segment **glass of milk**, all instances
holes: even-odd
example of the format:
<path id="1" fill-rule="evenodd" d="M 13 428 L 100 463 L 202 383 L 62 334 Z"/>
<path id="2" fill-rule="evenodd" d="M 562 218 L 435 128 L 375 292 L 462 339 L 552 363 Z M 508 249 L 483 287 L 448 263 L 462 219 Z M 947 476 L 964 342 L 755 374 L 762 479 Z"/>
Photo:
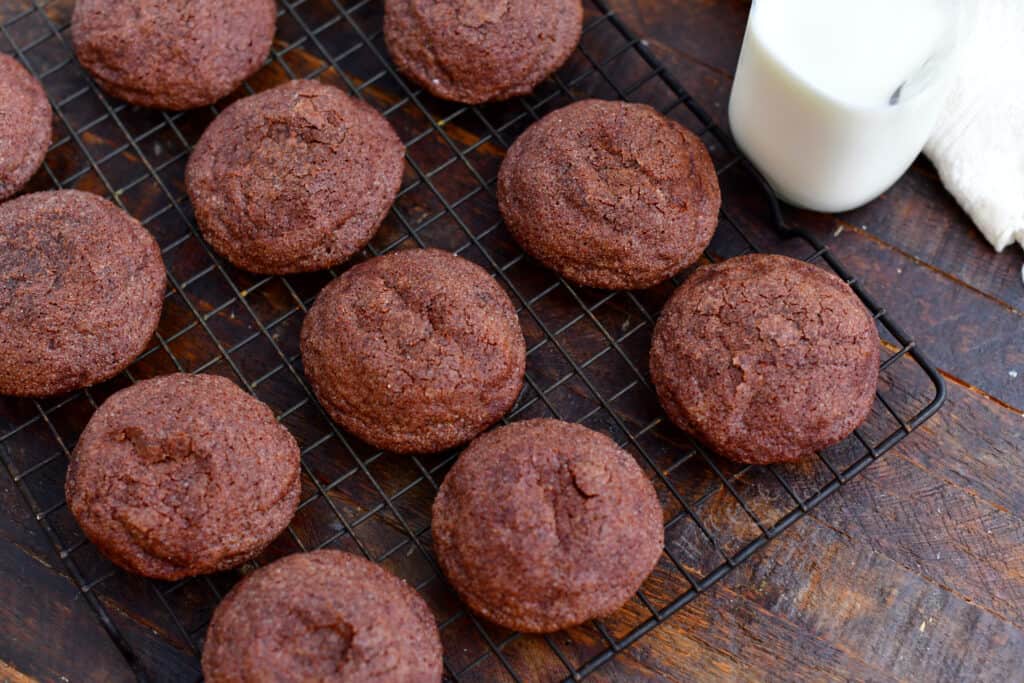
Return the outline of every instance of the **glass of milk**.
<path id="1" fill-rule="evenodd" d="M 955 46 L 953 10 L 949 0 L 754 0 L 748 23 L 729 104 L 729 122 L 737 143 L 782 199 L 797 206 L 827 212 L 838 212 L 856 208 L 879 196 L 903 174 L 918 155 L 933 130 L 949 89 Z"/>

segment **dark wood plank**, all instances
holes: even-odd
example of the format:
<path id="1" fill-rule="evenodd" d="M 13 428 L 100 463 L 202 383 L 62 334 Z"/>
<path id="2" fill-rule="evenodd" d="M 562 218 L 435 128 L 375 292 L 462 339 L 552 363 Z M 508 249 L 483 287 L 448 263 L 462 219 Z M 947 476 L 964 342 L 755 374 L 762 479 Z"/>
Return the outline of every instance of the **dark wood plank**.
<path id="1" fill-rule="evenodd" d="M 860 537 L 845 535 L 810 517 L 798 523 L 781 543 L 771 544 L 763 553 L 726 580 L 728 586 L 780 620 L 787 620 L 836 647 L 864 658 L 877 670 L 901 680 L 972 680 L 1014 677 L 1024 645 L 1024 630 L 947 591 L 944 587 L 917 575 L 913 569 L 873 551 Z M 780 649 L 804 650 L 804 643 L 796 638 Z M 786 668 L 766 666 L 765 671 L 786 679 Z M 715 615 L 729 611 L 728 603 L 711 606 Z"/>
<path id="2" fill-rule="evenodd" d="M 96 680 L 126 680 L 124 661 L 86 603 L 65 574 L 49 542 L 8 475 L 5 471 L 0 476 L 0 575 L 0 631 L 0 662 L 6 662 L 15 673 L 6 674 L 0 666 L 0 680 L 18 680 L 15 674 L 42 680 L 52 680 L 75 672 L 74 657 L 81 656 L 91 648 L 95 650 L 94 660 Z M 55 658 L 41 643 L 50 643 L 61 655 Z"/>
<path id="3" fill-rule="evenodd" d="M 107 681 L 134 680 L 134 676 L 90 607 L 75 587 L 38 523 L 30 513 L 20 494 L 5 473 L 0 478 L 0 595 L 4 596 L 0 603 L 0 662 L 5 662 L 22 674 L 43 681 L 61 680 L 70 681 L 84 680 Z M 152 624 L 119 611 L 116 605 L 107 603 L 112 617 L 128 638 L 155 681 L 175 681 L 195 678 L 189 655 L 157 638 Z"/>
<path id="4" fill-rule="evenodd" d="M 998 403 L 975 390 L 947 379 L 948 402 L 935 417 L 920 428 L 907 443 L 901 445 L 899 452 L 912 457 L 917 465 L 943 481 L 944 486 L 961 489 L 999 509 L 1024 518 L 1024 483 L 1019 476 L 1024 460 L 1021 444 L 1024 440 L 1024 415 L 1018 410 Z M 899 396 L 904 387 L 893 386 L 889 395 L 897 400 L 912 401 L 912 395 Z"/>
<path id="5" fill-rule="evenodd" d="M 0 511 L 0 538 L 18 545 L 41 562 L 50 566 L 59 564 L 52 546 L 39 525 L 29 511 L 22 497 L 6 471 L 0 469 Z"/>
<path id="6" fill-rule="evenodd" d="M 635 33 L 643 37 L 667 64 L 671 64 L 673 74 L 677 76 L 686 72 L 687 62 L 699 64 L 729 76 L 735 71 L 750 4 L 750 0 L 610 0 L 609 4 L 628 24 Z"/>
<path id="7" fill-rule="evenodd" d="M 1024 346 L 1020 343 L 1024 332 L 1024 314 L 1014 311 L 877 239 L 870 233 L 854 230 L 845 230 L 832 241 L 836 253 L 850 270 L 861 278 L 867 288 L 910 333 L 938 366 L 951 375 L 1017 408 L 1024 408 Z"/>
<path id="8" fill-rule="evenodd" d="M 864 544 L 915 569 L 918 573 L 999 617 L 1017 625 L 1024 625 L 1024 519 L 988 504 L 965 490 L 947 485 L 906 457 L 891 457 L 878 463 L 819 513 L 822 519 L 847 534 L 861 539 Z"/>
<path id="9" fill-rule="evenodd" d="M 734 580 L 716 586 L 663 627 L 649 634 L 620 658 L 642 660 L 650 667 L 660 664 L 659 672 L 664 680 L 680 681 L 709 680 L 758 681 L 771 680 L 804 681 L 886 681 L 896 679 L 884 669 L 871 663 L 869 658 L 820 637 L 815 632 L 739 593 L 733 588 Z"/>
<path id="10" fill-rule="evenodd" d="M 951 196 L 942 186 L 929 162 L 922 157 L 904 178 L 879 199 L 862 208 L 838 217 L 845 223 L 865 229 L 890 244 L 969 286 L 1019 311 L 1024 311 L 1024 283 L 1021 278 L 1021 248 L 1012 245 L 1002 253 L 996 253 Z"/>
<path id="11" fill-rule="evenodd" d="M 67 680 L 129 681 L 133 678 L 121 655 L 100 625 L 89 607 L 66 577 L 56 572 L 20 547 L 6 540 L 0 540 L 0 593 L 4 598 L 0 603 L 0 658 L 26 675 L 46 681 Z"/>

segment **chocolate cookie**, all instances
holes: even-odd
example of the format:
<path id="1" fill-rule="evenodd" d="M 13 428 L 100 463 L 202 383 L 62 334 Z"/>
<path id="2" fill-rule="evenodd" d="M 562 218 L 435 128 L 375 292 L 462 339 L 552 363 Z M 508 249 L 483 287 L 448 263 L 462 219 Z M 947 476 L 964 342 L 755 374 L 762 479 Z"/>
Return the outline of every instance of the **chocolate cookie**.
<path id="1" fill-rule="evenodd" d="M 204 132 L 189 161 L 185 180 L 199 226 L 215 250 L 240 268 L 259 273 L 277 274 L 319 270 L 344 262 L 369 242 L 398 194 L 404 167 L 404 146 L 386 120 L 371 107 L 352 98 L 337 88 L 311 81 L 293 81 L 231 104 Z"/>
<path id="2" fill-rule="evenodd" d="M 355 683 L 438 683 L 442 676 L 442 649 L 438 628 L 426 604 L 413 589 L 381 567 L 353 555 L 332 549 L 288 556 L 250 574 L 227 595 L 217 609 L 208 629 L 202 659 L 203 674 L 207 683 L 241 683 L 251 681 Z"/>
<path id="3" fill-rule="evenodd" d="M 507 226 L 524 250 L 548 267 L 579 284 L 608 289 L 641 289 L 660 283 L 696 261 L 710 241 L 716 227 L 721 199 L 715 170 L 706 148 L 695 134 L 646 105 L 614 101 L 586 100 L 552 112 L 530 127 L 511 147 L 499 171 L 498 195 L 500 209 Z"/>
<path id="4" fill-rule="evenodd" d="M 615 611 L 634 594 L 657 563 L 663 546 L 662 512 L 654 488 L 632 457 L 604 435 L 579 425 L 546 419 L 535 419 L 504 426 L 478 438 L 464 451 L 443 482 L 433 506 L 432 531 L 438 561 L 450 583 L 473 611 L 506 628 L 530 632 L 554 632 Z"/>
<path id="5" fill-rule="evenodd" d="M 42 85 L 13 57 L 0 53 L 0 143 L 0 201 L 9 198 L 25 185 L 41 166 L 51 141 L 52 133 L 50 105 Z"/>
<path id="6" fill-rule="evenodd" d="M 514 307 L 501 287 L 481 267 L 447 252 L 431 249 L 403 251 L 375 258 L 352 268 L 323 289 L 303 324 L 300 347 L 306 374 L 315 392 L 331 417 L 347 430 L 376 447 L 400 453 L 434 453 L 468 441 L 501 418 L 513 406 L 522 387 L 525 370 L 525 342 Z"/>
<path id="7" fill-rule="evenodd" d="M 844 439 L 865 420 L 874 401 L 879 369 L 879 338 L 873 318 L 852 290 L 836 276 L 810 264 L 784 256 L 754 254 L 699 268 L 671 297 L 655 327 L 650 358 L 651 375 L 663 407 L 672 421 L 725 457 L 744 463 L 763 464 L 796 460 Z"/>
<path id="8" fill-rule="evenodd" d="M 165 289 L 165 273 L 159 249 L 154 239 L 136 220 L 105 199 L 92 194 L 68 190 L 25 195 L 0 206 L 0 394 L 23 396 L 49 396 L 95 384 L 121 372 L 145 349 L 159 322 Z"/>
<path id="9" fill-rule="evenodd" d="M 214 103 L 231 93 L 260 68 L 269 55 L 276 25 L 276 6 L 273 0 L 83 0 L 76 0 L 72 20 L 72 35 L 77 58 L 104 90 L 115 97 L 136 105 L 173 110 L 184 110 Z"/>
<path id="10" fill-rule="evenodd" d="M 439 98 L 470 104 L 506 99 L 526 94 L 565 63 L 580 40 L 583 12 L 581 0 L 503 0 L 499 2 L 484 2 L 479 0 L 385 0 L 384 35 L 388 50 L 401 72 Z"/>
<path id="11" fill-rule="evenodd" d="M 66 481 L 66 495 L 69 507 L 88 538 L 115 563 L 128 570 L 157 579 L 171 580 L 228 569 L 255 556 L 287 527 L 296 509 L 300 493 L 299 449 L 293 436 L 277 422 L 270 408 L 225 378 L 211 375 L 172 374 L 140 382 L 113 395 L 93 414 L 72 455 Z"/>

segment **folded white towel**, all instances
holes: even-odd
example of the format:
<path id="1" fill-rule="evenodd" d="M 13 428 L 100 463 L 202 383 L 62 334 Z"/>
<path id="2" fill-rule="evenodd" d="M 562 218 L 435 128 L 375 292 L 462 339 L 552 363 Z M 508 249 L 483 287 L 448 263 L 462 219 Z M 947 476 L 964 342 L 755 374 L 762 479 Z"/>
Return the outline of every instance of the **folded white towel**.
<path id="1" fill-rule="evenodd" d="M 948 105 L 924 151 L 936 167 L 944 184 L 992 245 L 999 251 L 1015 241 L 1024 247 L 1024 0 L 954 0 L 956 7 L 960 58 Z"/>

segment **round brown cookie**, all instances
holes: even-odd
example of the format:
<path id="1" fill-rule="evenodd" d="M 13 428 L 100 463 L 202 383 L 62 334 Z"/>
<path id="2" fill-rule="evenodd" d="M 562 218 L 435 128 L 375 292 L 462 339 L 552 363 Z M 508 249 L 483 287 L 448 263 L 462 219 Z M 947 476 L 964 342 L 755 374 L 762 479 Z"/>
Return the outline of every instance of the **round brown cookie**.
<path id="1" fill-rule="evenodd" d="M 52 133 L 50 105 L 42 85 L 13 57 L 0 53 L 0 127 L 0 200 L 7 199 L 23 187 L 41 166 L 51 141 Z"/>
<path id="2" fill-rule="evenodd" d="M 583 12 L 581 0 L 385 0 L 384 36 L 389 52 L 401 72 L 439 98 L 470 104 L 506 99 L 526 94 L 565 63 L 580 40 Z"/>
<path id="3" fill-rule="evenodd" d="M 481 267 L 445 251 L 415 249 L 375 258 L 351 268 L 322 291 L 304 322 L 301 337 L 301 351 L 305 372 L 316 394 L 333 419 L 361 439 L 376 447 L 400 453 L 432 453 L 466 442 L 500 419 L 514 404 L 521 389 L 525 371 L 525 342 L 514 307 L 500 286 Z"/>
<path id="4" fill-rule="evenodd" d="M 165 273 L 159 249 L 154 239 L 136 220 L 105 199 L 89 193 L 67 190 L 25 195 L 0 205 L 0 394 L 23 396 L 49 396 L 102 382 L 124 369 L 145 349 L 159 322 L 165 289 Z"/>
<path id="5" fill-rule="evenodd" d="M 153 578 L 171 580 L 229 569 L 255 556 L 287 527 L 296 509 L 300 493 L 300 454 L 295 439 L 275 418 L 269 407 L 246 393 L 226 378 L 210 375 L 173 374 L 143 381 L 114 394 L 96 411 L 83 432 L 71 458 L 66 483 L 67 503 L 88 538 L 110 559 L 123 568 Z"/>
<path id="6" fill-rule="evenodd" d="M 660 283 L 696 261 L 710 241 L 716 227 L 721 200 L 716 172 L 705 145 L 692 132 L 646 105 L 588 99 L 554 111 L 532 126 L 511 146 L 499 172 L 498 196 L 501 212 L 507 226 L 524 250 L 548 267 L 579 284 L 608 289 L 641 289 Z"/>
<path id="7" fill-rule="evenodd" d="M 72 21 L 72 35 L 76 54 L 81 64 L 108 94 L 136 105 L 173 110 L 184 110 L 214 103 L 231 93 L 260 68 L 269 55 L 276 24 L 275 0 L 82 0 L 76 0 Z"/>
<path id="8" fill-rule="evenodd" d="M 432 530 L 438 561 L 450 583 L 473 611 L 506 628 L 529 632 L 554 632 L 615 611 L 636 592 L 658 561 L 663 545 L 662 512 L 654 488 L 632 457 L 604 435 L 579 425 L 546 419 L 536 419 L 501 427 L 472 441 L 445 478 L 433 505 Z"/>
<path id="9" fill-rule="evenodd" d="M 873 404 L 879 369 L 879 337 L 872 316 L 849 287 L 836 276 L 808 263 L 783 256 L 755 254 L 700 268 L 672 295 L 654 330 L 650 360 L 652 378 L 665 411 L 678 426 L 712 447 L 718 454 L 743 463 L 763 464 L 796 460 L 844 439 L 865 420 Z"/>
<path id="10" fill-rule="evenodd" d="M 216 251 L 240 268 L 259 273 L 277 274 L 319 270 L 344 262 L 370 241 L 398 193 L 404 168 L 404 146 L 386 120 L 371 107 L 352 98 L 335 87 L 311 81 L 293 81 L 231 104 L 204 132 L 187 166 L 186 183 L 200 229 Z"/>
<path id="11" fill-rule="evenodd" d="M 281 682 L 320 681 L 334 683 L 371 683 L 400 681 L 404 683 L 438 683 L 442 677 L 442 648 L 436 623 L 424 600 L 406 583 L 379 566 L 354 555 L 334 550 L 291 555 L 251 573 L 227 595 L 215 612 L 207 633 L 202 659 L 203 674 L 207 683 L 238 683 L 269 680 Z"/>

